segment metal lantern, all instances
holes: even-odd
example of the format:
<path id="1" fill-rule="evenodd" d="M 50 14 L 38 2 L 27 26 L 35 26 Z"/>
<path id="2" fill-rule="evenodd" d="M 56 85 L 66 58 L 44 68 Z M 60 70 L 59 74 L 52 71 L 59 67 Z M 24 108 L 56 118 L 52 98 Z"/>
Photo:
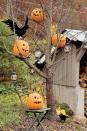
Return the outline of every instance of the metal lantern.
<path id="1" fill-rule="evenodd" d="M 69 53 L 71 49 L 71 47 L 68 43 L 66 46 L 65 44 L 64 51 L 67 53 Z"/>
<path id="2" fill-rule="evenodd" d="M 18 80 L 17 79 L 17 75 L 16 72 L 12 72 L 11 76 L 11 80 L 14 81 Z"/>
<path id="3" fill-rule="evenodd" d="M 35 52 L 35 56 L 37 60 L 38 59 L 41 57 L 42 53 L 38 48 Z"/>

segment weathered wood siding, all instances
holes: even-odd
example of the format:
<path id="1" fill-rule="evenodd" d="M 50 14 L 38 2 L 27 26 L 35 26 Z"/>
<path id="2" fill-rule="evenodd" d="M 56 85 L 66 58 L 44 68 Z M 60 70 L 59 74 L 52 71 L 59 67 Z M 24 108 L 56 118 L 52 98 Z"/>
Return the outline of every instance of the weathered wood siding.
<path id="1" fill-rule="evenodd" d="M 54 89 L 55 95 L 57 102 L 61 103 L 64 102 L 68 104 L 74 111 L 75 109 L 76 103 L 76 99 L 77 99 L 75 94 L 76 94 L 75 88 L 76 86 L 76 48 L 72 43 L 71 51 L 69 53 L 65 53 L 63 49 L 58 53 L 55 66 L 53 67 L 55 68 L 54 71 L 55 69 L 54 74 L 54 80 L 53 78 Z"/>
<path id="2" fill-rule="evenodd" d="M 76 48 L 73 43 L 71 49 L 72 50 L 68 53 L 65 53 L 63 49 L 60 51 L 59 52 L 56 59 L 56 63 L 54 67 L 53 83 L 55 96 L 57 102 L 62 103 L 67 103 L 71 108 L 74 112 L 74 113 L 78 115 L 81 114 L 79 115 L 84 115 L 84 89 L 80 87 L 79 82 L 79 72 L 80 62 L 81 58 L 85 52 L 85 50 L 84 49 L 80 50 L 80 51 L 76 49 Z M 85 110 L 87 110 L 86 108 Z"/>
<path id="3" fill-rule="evenodd" d="M 76 77 L 75 79 L 76 73 L 76 49 L 74 45 L 71 49 L 72 50 L 68 53 L 65 53 L 64 50 L 63 50 L 59 52 L 56 60 L 56 64 L 54 68 L 55 68 L 54 75 L 54 84 L 56 85 L 60 85 L 61 87 L 64 86 L 71 87 L 75 87 L 76 85 Z"/>

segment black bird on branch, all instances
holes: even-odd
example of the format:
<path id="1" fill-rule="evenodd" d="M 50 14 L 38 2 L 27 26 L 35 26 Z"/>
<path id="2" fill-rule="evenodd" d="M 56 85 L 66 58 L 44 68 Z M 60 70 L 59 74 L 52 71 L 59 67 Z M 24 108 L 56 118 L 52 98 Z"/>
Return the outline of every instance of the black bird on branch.
<path id="1" fill-rule="evenodd" d="M 40 70 L 43 70 L 44 66 L 45 68 L 46 63 L 45 59 L 45 55 L 43 54 L 35 63 L 34 65 Z"/>
<path id="2" fill-rule="evenodd" d="M 9 26 L 12 31 L 16 30 L 15 31 L 15 34 L 16 32 L 17 36 L 22 37 L 24 36 L 28 28 L 29 28 L 28 23 L 28 17 L 26 17 L 26 19 L 25 23 L 23 27 L 18 27 L 17 23 L 10 19 L 8 19 L 1 22 L 3 22 Z"/>

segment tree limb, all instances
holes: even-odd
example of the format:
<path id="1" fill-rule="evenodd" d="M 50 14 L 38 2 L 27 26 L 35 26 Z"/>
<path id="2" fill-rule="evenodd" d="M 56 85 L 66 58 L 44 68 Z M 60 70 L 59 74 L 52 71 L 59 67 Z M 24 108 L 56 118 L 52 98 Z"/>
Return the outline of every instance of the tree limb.
<path id="1" fill-rule="evenodd" d="M 34 71 L 35 71 L 42 77 L 46 79 L 47 78 L 46 74 L 39 70 L 36 66 L 31 63 L 25 58 L 16 57 L 18 58 L 26 63 L 28 67 L 34 69 Z"/>
<path id="2" fill-rule="evenodd" d="M 47 78 L 46 74 L 41 71 L 35 66 L 29 62 L 26 58 L 22 57 L 17 57 L 16 55 L 16 58 L 18 58 L 26 63 L 28 66 L 29 67 L 33 69 L 42 77 L 46 79 Z M 12 52 L 8 51 L 8 50 L 4 42 L 2 40 L 3 44 L 4 48 L 5 48 L 6 52 L 14 56 L 14 54 Z"/>
<path id="3" fill-rule="evenodd" d="M 48 68 L 50 66 L 51 62 L 51 32 L 50 28 L 51 30 L 52 18 L 52 0 L 50 0 L 47 5 L 47 9 L 49 16 L 45 23 L 45 24 L 47 27 L 46 26 L 47 32 L 47 39 L 48 45 L 46 53 L 46 61 Z"/>

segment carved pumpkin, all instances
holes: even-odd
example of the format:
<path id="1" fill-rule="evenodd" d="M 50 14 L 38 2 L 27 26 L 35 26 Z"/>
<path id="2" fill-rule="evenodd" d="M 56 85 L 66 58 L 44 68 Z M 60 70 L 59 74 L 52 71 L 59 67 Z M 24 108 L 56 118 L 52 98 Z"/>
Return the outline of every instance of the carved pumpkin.
<path id="1" fill-rule="evenodd" d="M 37 21 L 35 22 L 40 22 L 44 20 L 45 16 L 43 10 L 39 8 L 35 8 L 31 13 L 32 20 Z"/>
<path id="2" fill-rule="evenodd" d="M 30 94 L 28 98 L 27 105 L 29 109 L 42 109 L 43 107 L 43 101 L 42 96 L 38 93 L 35 92 L 35 93 Z"/>
<path id="3" fill-rule="evenodd" d="M 63 48 L 65 46 L 66 42 L 66 37 L 61 34 L 60 33 L 59 40 L 59 46 L 58 44 L 59 48 Z M 56 46 L 57 42 L 57 34 L 54 34 L 52 37 L 52 45 L 55 46 Z"/>
<path id="4" fill-rule="evenodd" d="M 29 55 L 29 46 L 27 42 L 23 40 L 16 40 L 13 45 L 13 52 L 15 56 L 26 57 L 30 56 Z"/>

